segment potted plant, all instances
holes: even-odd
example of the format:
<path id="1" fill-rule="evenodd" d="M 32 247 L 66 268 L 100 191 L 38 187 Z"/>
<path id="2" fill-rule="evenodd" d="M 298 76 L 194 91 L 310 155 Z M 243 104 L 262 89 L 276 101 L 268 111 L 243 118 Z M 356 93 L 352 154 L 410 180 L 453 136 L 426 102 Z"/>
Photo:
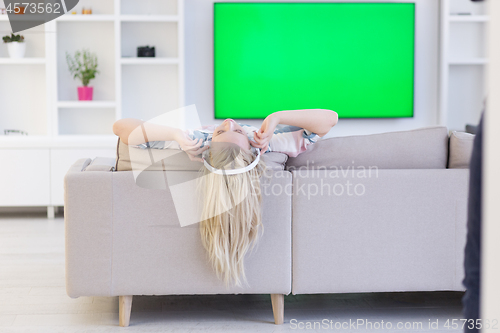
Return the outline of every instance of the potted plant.
<path id="1" fill-rule="evenodd" d="M 97 69 L 98 66 L 96 54 L 90 53 L 87 49 L 82 51 L 76 51 L 74 56 L 72 56 L 66 52 L 66 57 L 69 69 L 75 80 L 77 78 L 81 80 L 83 86 L 78 86 L 78 97 L 80 101 L 85 100 L 92 100 L 93 94 L 93 87 L 89 86 L 90 80 L 94 79 L 96 74 L 100 72 Z"/>
<path id="2" fill-rule="evenodd" d="M 2 38 L 4 43 L 7 44 L 8 52 L 10 57 L 13 58 L 23 58 L 25 54 L 26 49 L 26 45 L 24 41 L 24 37 L 21 35 L 17 35 L 11 34 L 11 36 L 5 36 Z"/>

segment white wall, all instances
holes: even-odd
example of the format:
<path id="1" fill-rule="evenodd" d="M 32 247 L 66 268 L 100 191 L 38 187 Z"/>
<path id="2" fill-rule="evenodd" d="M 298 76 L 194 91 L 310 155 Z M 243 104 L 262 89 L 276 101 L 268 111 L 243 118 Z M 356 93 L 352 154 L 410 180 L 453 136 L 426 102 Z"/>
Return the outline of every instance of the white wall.
<path id="1" fill-rule="evenodd" d="M 376 133 L 410 129 L 427 126 L 437 125 L 438 104 L 439 16 L 439 0 L 396 0 L 387 0 L 384 2 L 416 2 L 415 86 L 415 109 L 413 118 L 390 119 L 341 119 L 328 136 L 341 136 Z M 196 104 L 202 124 L 217 123 L 221 120 L 215 120 L 213 114 L 213 0 L 185 0 L 185 31 L 186 105 Z M 244 120 L 243 122 L 259 126 L 262 121 L 256 120 Z M 318 2 L 336 2 L 331 0 L 326 1 L 316 0 Z M 286 0 L 285 2 L 292 2 L 295 0 Z M 271 2 L 280 2 L 280 0 L 274 0 Z"/>
<path id="2" fill-rule="evenodd" d="M 488 32 L 489 58 L 487 85 L 491 93 L 488 98 L 484 121 L 483 136 L 483 165 L 482 182 L 483 186 L 482 209 L 482 225 L 481 235 L 482 239 L 481 250 L 481 273 L 480 316 L 485 323 L 485 319 L 498 319 L 500 312 L 500 282 L 500 270 L 498 264 L 498 255 L 500 251 L 500 246 L 498 240 L 500 236 L 500 207 L 497 202 L 500 194 L 500 177 L 498 173 L 498 166 L 500 162 L 500 156 L 498 148 L 500 141 L 500 134 L 497 129 L 497 125 L 500 120 L 500 115 L 498 111 L 500 107 L 500 46 L 498 42 L 500 35 L 500 1 L 487 1 L 490 16 L 490 23 Z M 491 333 L 499 330 L 491 328 L 480 330 L 484 333 Z"/>

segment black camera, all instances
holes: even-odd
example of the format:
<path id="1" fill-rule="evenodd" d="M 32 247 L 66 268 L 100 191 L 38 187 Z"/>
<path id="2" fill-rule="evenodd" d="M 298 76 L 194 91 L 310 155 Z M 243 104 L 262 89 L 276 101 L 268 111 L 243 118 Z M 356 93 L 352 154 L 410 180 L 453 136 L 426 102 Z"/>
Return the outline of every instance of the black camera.
<path id="1" fill-rule="evenodd" d="M 143 46 L 145 47 L 138 47 L 137 50 L 137 57 L 155 57 L 155 47 Z"/>

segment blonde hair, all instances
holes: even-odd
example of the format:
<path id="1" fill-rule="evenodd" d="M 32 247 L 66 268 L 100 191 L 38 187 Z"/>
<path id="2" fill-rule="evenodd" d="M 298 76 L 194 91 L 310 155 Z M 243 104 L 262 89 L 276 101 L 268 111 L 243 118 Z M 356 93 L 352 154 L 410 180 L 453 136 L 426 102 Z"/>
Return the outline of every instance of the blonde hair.
<path id="1" fill-rule="evenodd" d="M 255 167 L 247 172 L 233 175 L 221 175 L 213 173 L 204 167 L 201 172 L 203 173 L 199 179 L 204 202 L 200 226 L 202 244 L 208 253 L 209 259 L 218 277 L 224 281 L 227 288 L 231 282 L 237 286 L 241 286 L 241 279 L 248 285 L 245 273 L 244 264 L 244 258 L 249 249 L 253 249 L 259 238 L 259 231 L 263 231 L 261 207 L 260 177 L 265 168 L 265 164 L 260 161 Z M 209 164 L 218 169 L 233 169 L 245 167 L 254 161 L 256 157 L 250 150 L 245 150 L 234 144 L 216 145 L 212 142 L 212 146 L 206 153 L 206 159 Z"/>

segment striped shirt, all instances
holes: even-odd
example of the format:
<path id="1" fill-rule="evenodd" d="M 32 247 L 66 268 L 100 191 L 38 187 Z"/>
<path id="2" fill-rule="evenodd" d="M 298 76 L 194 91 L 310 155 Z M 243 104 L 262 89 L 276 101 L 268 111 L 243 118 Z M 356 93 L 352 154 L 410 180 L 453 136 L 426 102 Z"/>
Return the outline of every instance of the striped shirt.
<path id="1" fill-rule="evenodd" d="M 286 154 L 292 158 L 307 150 L 308 146 L 315 143 L 320 137 L 317 134 L 300 127 L 285 125 L 278 125 L 275 130 L 265 153 L 270 152 L 278 152 Z M 210 125 L 195 129 L 185 130 L 191 139 L 195 140 L 202 139 L 202 144 L 200 148 L 210 144 L 215 128 L 219 125 Z M 179 143 L 172 141 L 153 141 L 135 146 L 134 147 L 144 149 L 148 148 L 161 149 L 180 149 Z M 250 125 L 238 123 L 245 131 L 249 140 L 254 142 L 254 133 L 260 129 Z"/>

